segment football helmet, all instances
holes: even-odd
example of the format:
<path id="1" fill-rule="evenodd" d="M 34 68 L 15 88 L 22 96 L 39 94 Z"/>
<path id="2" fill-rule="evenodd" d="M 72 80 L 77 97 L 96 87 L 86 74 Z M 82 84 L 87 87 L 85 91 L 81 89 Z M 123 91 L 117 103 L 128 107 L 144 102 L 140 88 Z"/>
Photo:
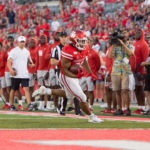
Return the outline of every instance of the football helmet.
<path id="1" fill-rule="evenodd" d="M 87 44 L 87 36 L 86 35 L 83 31 L 79 30 L 75 30 L 77 31 L 73 31 L 70 35 L 70 43 L 73 44 L 74 48 L 75 47 L 80 51 L 84 50 Z"/>

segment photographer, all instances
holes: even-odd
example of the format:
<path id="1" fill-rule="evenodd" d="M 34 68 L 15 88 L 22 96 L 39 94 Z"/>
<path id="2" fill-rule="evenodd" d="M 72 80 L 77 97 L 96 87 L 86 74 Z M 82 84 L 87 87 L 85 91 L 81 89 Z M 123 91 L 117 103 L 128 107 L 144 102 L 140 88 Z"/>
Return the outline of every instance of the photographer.
<path id="1" fill-rule="evenodd" d="M 130 103 L 129 90 L 129 75 L 132 74 L 131 67 L 129 63 L 130 57 L 131 55 L 132 57 L 134 48 L 130 45 L 126 45 L 126 43 L 123 36 L 118 33 L 119 32 L 115 32 L 110 36 L 111 40 L 110 42 L 112 46 L 108 55 L 109 58 L 114 58 L 114 59 L 111 76 L 112 82 L 113 91 L 115 92 L 116 100 L 117 100 L 118 110 L 113 114 L 116 115 L 123 115 L 122 106 L 122 101 L 126 101 L 127 103 L 127 108 L 126 115 L 131 115 L 131 112 L 129 108 Z"/>

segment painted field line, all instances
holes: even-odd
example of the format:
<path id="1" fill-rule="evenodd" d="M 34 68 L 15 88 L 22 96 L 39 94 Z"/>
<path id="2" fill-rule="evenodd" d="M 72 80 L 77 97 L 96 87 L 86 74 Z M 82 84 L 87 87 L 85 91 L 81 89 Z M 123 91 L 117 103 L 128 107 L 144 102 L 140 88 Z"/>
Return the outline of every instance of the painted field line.
<path id="1" fill-rule="evenodd" d="M 89 117 L 87 116 L 79 116 L 72 114 L 67 114 L 66 116 L 62 116 L 56 113 L 51 113 L 35 112 L 26 112 L 20 111 L 22 112 L 8 111 L 0 111 L 0 114 L 4 114 L 15 115 L 30 116 L 39 116 L 37 117 L 43 116 L 43 118 L 46 117 L 58 117 L 71 118 L 75 119 L 76 118 L 82 119 L 86 119 Z M 99 118 L 107 120 L 112 120 L 116 121 L 114 120 L 123 121 L 128 121 L 143 122 L 150 122 L 150 118 L 140 118 L 128 117 L 124 117 L 108 116 L 104 116 L 100 115 L 102 116 L 98 116 Z"/>

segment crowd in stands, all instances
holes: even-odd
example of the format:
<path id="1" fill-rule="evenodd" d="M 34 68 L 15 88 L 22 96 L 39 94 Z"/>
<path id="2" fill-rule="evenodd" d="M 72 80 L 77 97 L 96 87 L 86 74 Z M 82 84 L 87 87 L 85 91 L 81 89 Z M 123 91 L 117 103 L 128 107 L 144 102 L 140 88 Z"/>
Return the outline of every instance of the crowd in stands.
<path id="1" fill-rule="evenodd" d="M 110 46 L 109 41 L 109 37 L 116 29 L 120 29 L 121 31 L 125 31 L 129 33 L 129 40 L 131 44 L 135 41 L 135 31 L 139 28 L 143 30 L 145 39 L 150 47 L 150 3 L 149 5 L 143 0 L 95 0 L 88 2 L 85 0 L 73 1 L 71 5 L 60 6 L 60 11 L 51 11 L 51 8 L 47 6 L 40 7 L 33 3 L 25 3 L 24 5 L 20 5 L 10 0 L 6 0 L 1 2 L 0 3 L 0 42 L 3 50 L 7 49 L 8 39 L 9 36 L 13 36 L 15 40 L 16 38 L 22 35 L 27 38 L 27 45 L 31 38 L 36 40 L 40 44 L 39 39 L 43 34 L 47 37 L 47 42 L 50 46 L 54 43 L 55 39 L 55 35 L 58 31 L 61 33 L 65 31 L 68 35 L 73 31 L 78 30 L 84 30 L 88 38 L 89 37 L 93 37 L 94 41 L 93 43 L 93 47 L 99 54 L 105 55 L 106 51 Z M 99 91 L 101 91 L 102 98 L 104 99 L 104 85 L 97 85 L 96 99 L 98 99 Z M 13 42 L 17 44 L 17 41 Z"/>

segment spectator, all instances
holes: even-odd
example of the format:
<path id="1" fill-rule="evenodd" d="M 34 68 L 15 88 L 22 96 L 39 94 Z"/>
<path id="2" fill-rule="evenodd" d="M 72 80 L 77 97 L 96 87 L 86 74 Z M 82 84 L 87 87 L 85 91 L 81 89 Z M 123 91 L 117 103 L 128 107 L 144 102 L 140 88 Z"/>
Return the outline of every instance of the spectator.
<path id="1" fill-rule="evenodd" d="M 83 20 L 86 14 L 88 9 L 90 8 L 89 5 L 86 0 L 82 0 L 82 1 L 79 5 L 79 14 L 81 14 L 82 18 Z"/>
<path id="2" fill-rule="evenodd" d="M 9 25 L 11 25 L 15 23 L 15 14 L 12 8 L 10 7 L 6 13 L 9 23 Z"/>
<path id="3" fill-rule="evenodd" d="M 5 16 L 4 18 L 0 12 L 0 29 L 2 29 L 6 28 L 8 24 L 8 20 L 7 20 Z"/>
<path id="4" fill-rule="evenodd" d="M 53 20 L 51 24 L 51 26 L 52 32 L 56 32 L 57 31 L 59 26 L 60 26 L 60 24 L 55 16 L 54 15 Z"/>
<path id="5" fill-rule="evenodd" d="M 47 22 L 46 19 L 42 19 L 42 22 L 40 26 L 40 30 L 42 33 L 42 34 L 46 35 L 47 39 L 47 41 L 48 43 L 50 39 L 49 34 L 50 30 L 50 26 Z"/>

